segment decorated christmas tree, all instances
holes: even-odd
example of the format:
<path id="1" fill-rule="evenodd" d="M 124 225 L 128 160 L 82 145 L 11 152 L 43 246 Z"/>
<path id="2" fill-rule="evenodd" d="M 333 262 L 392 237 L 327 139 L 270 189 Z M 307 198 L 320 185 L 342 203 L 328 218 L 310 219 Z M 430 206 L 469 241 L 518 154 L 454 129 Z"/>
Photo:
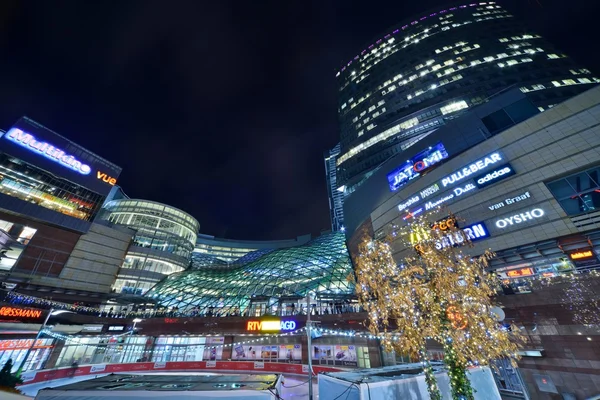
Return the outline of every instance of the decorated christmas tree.
<path id="1" fill-rule="evenodd" d="M 488 262 L 494 255 L 490 250 L 476 257 L 465 254 L 462 249 L 471 244 L 468 232 L 459 229 L 456 218 L 452 214 L 440 219 L 437 212 L 416 219 L 404 228 L 394 230 L 385 240 L 379 241 L 365 236 L 359 246 L 359 255 L 356 260 L 357 293 L 362 304 L 369 314 L 369 328 L 372 333 L 382 337 L 382 343 L 385 349 L 409 354 L 423 363 L 431 399 L 441 398 L 427 355 L 427 344 L 432 341 L 442 344 L 454 399 L 473 399 L 473 392 L 466 374 L 468 366 L 487 365 L 500 358 L 517 359 L 518 330 L 507 328 L 499 324 L 493 311 L 496 282 L 495 276 L 486 272 Z M 410 254 L 396 264 L 392 255 L 393 244 L 400 250 L 410 248 Z"/>

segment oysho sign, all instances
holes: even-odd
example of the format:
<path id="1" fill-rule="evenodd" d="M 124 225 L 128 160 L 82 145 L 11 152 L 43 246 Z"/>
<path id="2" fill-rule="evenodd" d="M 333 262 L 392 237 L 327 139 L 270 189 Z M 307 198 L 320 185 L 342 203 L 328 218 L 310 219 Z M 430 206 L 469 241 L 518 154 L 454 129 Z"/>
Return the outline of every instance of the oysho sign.
<path id="1" fill-rule="evenodd" d="M 478 188 L 482 188 L 490 185 L 507 178 L 515 174 L 514 170 L 510 164 L 505 164 L 498 167 L 492 171 L 474 178 L 475 181 Z"/>
<path id="2" fill-rule="evenodd" d="M 502 156 L 498 153 L 493 153 L 481 159 L 476 161 L 460 170 L 458 170 L 442 179 L 442 185 L 445 187 L 451 184 L 458 182 L 479 171 L 485 168 L 498 162 L 502 161 Z"/>
<path id="3" fill-rule="evenodd" d="M 448 157 L 448 153 L 441 142 L 421 152 L 388 174 L 387 177 L 389 185 L 391 191 L 395 191 L 411 180 L 418 177 L 423 172 Z"/>
<path id="4" fill-rule="evenodd" d="M 495 226 L 498 228 L 503 229 L 509 226 L 522 223 L 533 219 L 542 217 L 546 213 L 541 208 L 537 208 L 523 213 L 516 214 L 512 216 L 500 219 L 495 222 Z"/>
<path id="5" fill-rule="evenodd" d="M 17 128 L 12 128 L 5 135 L 7 139 L 29 150 L 37 153 L 78 173 L 84 175 L 88 175 L 91 171 L 91 167 L 78 160 L 72 155 L 66 153 L 62 150 L 46 142 L 37 140 L 33 135 Z"/>

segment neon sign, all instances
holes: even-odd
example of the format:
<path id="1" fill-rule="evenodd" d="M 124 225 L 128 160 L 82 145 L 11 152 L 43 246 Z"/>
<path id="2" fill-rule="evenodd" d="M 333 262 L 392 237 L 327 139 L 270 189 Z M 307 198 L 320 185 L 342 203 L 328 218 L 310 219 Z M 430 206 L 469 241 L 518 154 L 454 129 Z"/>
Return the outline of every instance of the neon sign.
<path id="1" fill-rule="evenodd" d="M 590 258 L 594 256 L 594 254 L 592 250 L 583 250 L 585 251 L 580 251 L 568 254 L 572 260 L 578 260 L 588 258 Z"/>
<path id="2" fill-rule="evenodd" d="M 295 329 L 297 325 L 295 321 L 291 320 L 270 320 L 268 321 L 247 321 L 246 328 L 247 331 L 290 331 Z"/>
<path id="3" fill-rule="evenodd" d="M 509 217 L 497 220 L 495 224 L 497 228 L 503 229 L 510 225 L 519 224 L 533 219 L 542 217 L 545 213 L 542 209 L 538 208 L 531 210 L 524 213 L 517 214 Z"/>
<path id="4" fill-rule="evenodd" d="M 449 155 L 441 142 L 419 153 L 411 159 L 394 170 L 387 175 L 389 186 L 391 191 L 397 191 L 402 186 L 411 180 L 416 178 L 434 165 L 447 158 Z"/>
<path id="5" fill-rule="evenodd" d="M 494 164 L 502 160 L 502 158 L 499 153 L 493 153 L 488 156 L 476 161 L 460 170 L 456 171 L 448 176 L 442 179 L 441 183 L 444 187 L 462 180 L 475 173 L 485 168 L 489 165 Z"/>
<path id="6" fill-rule="evenodd" d="M 66 153 L 62 150 L 46 142 L 37 140 L 34 136 L 17 128 L 12 128 L 5 135 L 7 139 L 20 146 L 43 156 L 70 169 L 83 175 L 88 175 L 91 171 L 91 167 L 78 160 L 72 155 Z"/>

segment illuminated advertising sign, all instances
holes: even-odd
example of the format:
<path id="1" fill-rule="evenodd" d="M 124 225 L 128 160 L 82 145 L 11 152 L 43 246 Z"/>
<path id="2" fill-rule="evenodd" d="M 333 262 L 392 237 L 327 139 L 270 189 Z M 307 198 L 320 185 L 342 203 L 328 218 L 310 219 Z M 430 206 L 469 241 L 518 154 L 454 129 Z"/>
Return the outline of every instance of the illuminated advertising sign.
<path id="1" fill-rule="evenodd" d="M 580 260 L 587 259 L 595 257 L 595 256 L 594 252 L 590 249 L 588 250 L 579 250 L 575 252 L 571 253 L 569 253 L 569 257 L 573 260 Z"/>
<path id="2" fill-rule="evenodd" d="M 543 209 L 538 208 L 522 213 L 516 214 L 512 216 L 500 219 L 495 222 L 495 226 L 500 229 L 503 229 L 509 226 L 522 223 L 533 219 L 542 217 L 545 213 Z"/>
<path id="3" fill-rule="evenodd" d="M 389 185 L 391 191 L 397 191 L 402 186 L 411 180 L 416 178 L 436 164 L 449 156 L 441 141 L 434 146 L 427 149 L 421 152 L 388 174 L 387 178 Z"/>
<path id="4" fill-rule="evenodd" d="M 17 307 L 7 306 L 2 306 L 0 309 L 0 319 L 6 320 L 7 319 L 38 319 L 42 317 L 43 310 L 34 309 L 30 309 Z"/>
<path id="5" fill-rule="evenodd" d="M 507 178 L 515 174 L 516 173 L 510 164 L 507 163 L 498 167 L 491 171 L 482 175 L 475 177 L 474 180 L 478 188 L 483 188 Z"/>
<path id="6" fill-rule="evenodd" d="M 499 153 L 493 153 L 481 159 L 476 161 L 465 167 L 443 178 L 441 182 L 444 187 L 458 182 L 487 167 L 503 160 Z"/>
<path id="7" fill-rule="evenodd" d="M 510 205 L 515 204 L 521 201 L 531 198 L 530 192 L 528 191 L 522 194 L 511 198 L 507 198 L 503 201 L 494 204 L 487 207 L 491 210 L 492 211 L 493 211 L 505 206 L 506 205 Z"/>
<path id="8" fill-rule="evenodd" d="M 295 329 L 297 325 L 295 321 L 291 320 L 270 320 L 260 321 L 247 321 L 246 326 L 246 331 L 291 331 Z"/>
<path id="9" fill-rule="evenodd" d="M 524 277 L 532 276 L 536 274 L 532 268 L 520 268 L 522 269 L 517 269 L 508 271 L 507 270 L 506 275 L 511 278 Z"/>
<path id="10" fill-rule="evenodd" d="M 438 184 L 437 183 L 427 188 L 420 192 L 421 198 L 423 198 L 423 199 L 439 191 L 440 189 Z"/>
<path id="11" fill-rule="evenodd" d="M 81 162 L 72 155 L 67 153 L 63 150 L 48 143 L 37 139 L 29 133 L 17 128 L 11 128 L 5 135 L 7 139 L 29 150 L 37 153 L 53 161 L 84 175 L 88 175 L 91 171 L 91 167 L 88 165 Z"/>
<path id="12" fill-rule="evenodd" d="M 5 133 L 0 132 L 0 151 L 50 173 L 59 178 L 66 179 L 75 184 L 86 188 L 102 195 L 107 195 L 116 183 L 121 171 L 121 168 L 32 120 L 26 117 L 22 117 Z"/>
<path id="13" fill-rule="evenodd" d="M 490 236 L 489 232 L 486 226 L 483 222 L 479 222 L 468 226 L 463 228 L 462 229 L 468 239 L 473 242 L 487 238 Z M 465 240 L 463 235 L 451 232 L 436 243 L 436 249 L 442 249 L 449 246 L 457 246 L 462 244 Z"/>
<path id="14" fill-rule="evenodd" d="M 402 211 L 420 200 L 419 197 L 420 196 L 415 196 L 398 205 L 399 212 L 400 211 Z"/>

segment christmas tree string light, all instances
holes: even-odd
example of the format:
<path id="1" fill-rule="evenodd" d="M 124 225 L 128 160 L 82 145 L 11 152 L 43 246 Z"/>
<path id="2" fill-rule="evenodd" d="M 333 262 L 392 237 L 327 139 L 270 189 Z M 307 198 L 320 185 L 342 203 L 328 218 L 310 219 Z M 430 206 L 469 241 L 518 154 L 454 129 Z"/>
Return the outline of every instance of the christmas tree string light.
<path id="1" fill-rule="evenodd" d="M 383 336 L 382 345 L 386 350 L 408 354 L 414 359 L 420 360 L 424 367 L 430 398 L 435 399 L 439 390 L 428 374 L 426 350 L 429 338 L 443 346 L 454 399 L 473 399 L 473 391 L 467 378 L 466 369 L 471 366 L 490 365 L 494 360 L 507 357 L 514 361 L 518 358 L 518 344 L 520 340 L 518 329 L 507 330 L 498 323 L 492 310 L 497 278 L 486 272 L 489 261 L 495 254 L 487 250 L 481 256 L 473 257 L 462 252 L 458 244 L 463 247 L 471 245 L 468 235 L 458 227 L 457 218 L 452 215 L 440 217 L 439 212 L 415 218 L 406 228 L 395 230 L 384 240 L 374 240 L 366 235 L 358 246 L 359 254 L 355 261 L 356 269 L 356 291 L 362 305 L 369 315 L 368 328 L 374 336 Z M 404 249 L 412 249 L 413 254 L 406 256 L 398 266 L 392 255 L 392 245 L 401 244 Z"/>

